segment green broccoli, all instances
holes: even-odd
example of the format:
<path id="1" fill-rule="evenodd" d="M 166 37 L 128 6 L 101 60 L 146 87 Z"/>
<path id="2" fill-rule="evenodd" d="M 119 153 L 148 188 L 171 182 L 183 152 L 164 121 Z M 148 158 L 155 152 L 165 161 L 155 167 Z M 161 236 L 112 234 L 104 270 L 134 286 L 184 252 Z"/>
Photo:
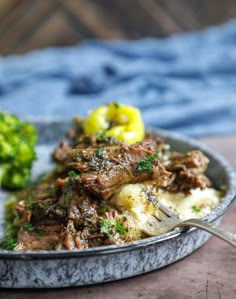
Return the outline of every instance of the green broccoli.
<path id="1" fill-rule="evenodd" d="M 12 115 L 5 112 L 0 112 L 0 184 L 3 188 L 12 189 L 16 189 L 25 187 L 29 181 L 32 164 L 36 156 L 34 148 L 37 138 L 36 131 L 33 125 L 30 124 L 21 120 L 15 116 Z"/>

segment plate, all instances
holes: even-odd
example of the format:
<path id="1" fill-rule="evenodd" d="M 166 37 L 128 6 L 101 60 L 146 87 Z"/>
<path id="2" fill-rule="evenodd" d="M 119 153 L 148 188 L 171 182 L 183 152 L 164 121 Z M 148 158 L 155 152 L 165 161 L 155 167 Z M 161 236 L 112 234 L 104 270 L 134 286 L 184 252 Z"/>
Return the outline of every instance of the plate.
<path id="1" fill-rule="evenodd" d="M 68 251 L 64 250 L 60 251 L 37 251 L 17 252 L 4 250 L 0 250 L 0 287 L 7 288 L 49 288 L 88 285 L 122 279 L 159 269 L 187 256 L 193 252 L 205 243 L 209 239 L 210 235 L 204 231 L 194 228 L 189 229 L 178 229 L 162 235 L 120 245 L 103 246 L 101 247 Z M 172 132 L 151 128 L 149 130 L 164 139 L 175 150 L 184 152 L 193 149 L 200 149 L 209 157 L 210 161 L 207 173 L 217 188 L 224 185 L 228 188 L 220 205 L 204 218 L 206 221 L 218 224 L 222 215 L 226 212 L 235 198 L 236 188 L 236 177 L 232 168 L 224 158 L 199 142 Z M 47 119 L 43 121 L 35 121 L 38 130 L 39 138 L 37 149 L 38 158 L 33 168 L 33 177 L 51 168 L 50 155 L 55 145 L 63 138 L 65 131 L 70 127 L 70 122 L 64 121 Z M 3 204 L 6 194 L 1 191 L 0 198 L 0 238 L 3 234 Z"/>

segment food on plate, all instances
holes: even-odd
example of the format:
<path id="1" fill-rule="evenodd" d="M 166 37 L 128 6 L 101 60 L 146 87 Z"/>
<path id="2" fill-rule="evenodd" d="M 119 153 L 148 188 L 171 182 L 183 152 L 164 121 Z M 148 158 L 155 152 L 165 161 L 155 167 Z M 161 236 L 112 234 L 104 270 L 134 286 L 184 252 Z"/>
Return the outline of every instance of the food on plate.
<path id="1" fill-rule="evenodd" d="M 5 112 L 0 112 L 0 185 L 4 188 L 13 189 L 22 188 L 26 186 L 29 181 L 32 164 L 36 156 L 34 149 L 37 137 L 36 136 L 36 131 L 33 125 L 23 121 L 15 116 Z"/>
<path id="2" fill-rule="evenodd" d="M 84 122 L 83 126 L 85 134 L 94 135 L 99 133 L 107 137 L 115 137 L 116 139 L 124 141 L 128 144 L 132 144 L 141 141 L 144 137 L 145 132 L 144 127 L 139 110 L 136 108 L 126 105 L 121 104 L 114 102 L 99 107 L 90 112 L 87 118 Z"/>
<path id="3" fill-rule="evenodd" d="M 74 125 L 67 133 L 68 141 L 62 140 L 55 149 L 52 156 L 56 165 L 55 169 L 41 177 L 34 185 L 17 193 L 16 202 L 12 199 L 8 204 L 8 219 L 15 225 L 7 227 L 8 233 L 4 243 L 5 248 L 17 250 L 68 250 L 81 249 L 105 245 L 121 244 L 147 238 L 142 228 L 149 217 L 158 213 L 158 205 L 160 201 L 170 208 L 183 219 L 201 217 L 207 214 L 219 204 L 223 193 L 215 189 L 210 180 L 205 174 L 209 161 L 207 157 L 199 150 L 193 150 L 183 153 L 176 152 L 159 137 L 150 133 L 144 133 L 141 119 L 137 109 L 114 103 L 110 103 L 95 109 L 90 113 L 87 119 L 83 120 L 78 117 L 74 119 Z M 123 112 L 129 111 L 128 115 L 134 111 L 137 117 L 136 121 L 120 116 Z M 120 132 L 124 129 L 124 134 L 112 134 L 112 129 L 120 126 L 124 126 Z M 131 120 L 138 125 L 126 126 Z M 115 115 L 114 122 L 112 117 L 108 117 L 109 113 Z M 109 124 L 102 125 L 105 117 L 105 123 L 109 118 Z M 126 136 L 137 136 L 129 139 Z M 102 117 L 101 123 L 97 120 Z M 124 120 L 119 122 L 119 117 Z M 117 108 L 117 112 L 112 111 Z"/>

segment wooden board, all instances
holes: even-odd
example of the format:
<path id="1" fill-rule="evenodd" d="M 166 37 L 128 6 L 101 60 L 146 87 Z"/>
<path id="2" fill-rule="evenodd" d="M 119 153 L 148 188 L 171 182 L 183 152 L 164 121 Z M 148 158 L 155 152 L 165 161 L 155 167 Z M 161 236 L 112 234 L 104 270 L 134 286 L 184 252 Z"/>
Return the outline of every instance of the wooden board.
<path id="1" fill-rule="evenodd" d="M 163 37 L 177 32 L 200 29 L 209 25 L 218 24 L 236 16 L 236 0 L 230 0 L 144 0 L 49 0 L 45 1 L 39 0 L 0 0 L 0 54 L 5 54 L 22 53 L 33 49 L 51 46 L 68 45 L 74 44 L 89 38 L 112 39 L 133 39 L 150 36 L 159 37 Z"/>

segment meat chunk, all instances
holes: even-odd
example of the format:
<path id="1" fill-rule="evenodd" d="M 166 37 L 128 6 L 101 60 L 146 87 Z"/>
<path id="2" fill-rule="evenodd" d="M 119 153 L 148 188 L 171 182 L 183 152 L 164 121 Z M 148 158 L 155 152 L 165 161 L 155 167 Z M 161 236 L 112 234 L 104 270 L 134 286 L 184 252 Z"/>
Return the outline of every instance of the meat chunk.
<path id="1" fill-rule="evenodd" d="M 185 154 L 174 152 L 170 158 L 170 162 L 166 167 L 167 170 L 174 171 L 184 171 L 188 170 L 193 174 L 200 174 L 204 173 L 206 169 L 209 162 L 208 158 L 200 151 L 198 150 L 193 150 L 195 151 L 190 151 Z"/>
<path id="2" fill-rule="evenodd" d="M 98 201 L 92 198 L 85 193 L 83 189 L 82 189 L 75 195 L 74 195 L 70 203 L 68 208 L 67 217 L 68 219 L 73 221 L 74 225 L 77 229 L 80 229 L 86 227 L 92 228 L 96 226 L 99 221 L 98 217 L 97 212 Z"/>
<path id="3" fill-rule="evenodd" d="M 199 150 L 191 151 L 185 154 L 177 153 L 173 153 L 171 157 L 170 162 L 166 167 L 167 170 L 172 172 L 176 175 L 172 182 L 166 189 L 172 192 L 182 191 L 188 193 L 192 189 L 198 188 L 203 189 L 211 185 L 210 181 L 204 174 L 207 167 L 209 161 L 207 157 Z"/>
<path id="4" fill-rule="evenodd" d="M 46 176 L 46 181 L 41 182 L 39 181 L 36 185 L 18 192 L 17 196 L 18 200 L 16 204 L 16 210 L 19 216 L 19 221 L 18 221 L 20 225 L 25 222 L 29 222 L 33 219 L 37 222 L 47 217 L 52 218 L 61 218 L 63 217 L 59 211 L 55 209 L 53 210 L 50 208 L 55 206 L 56 202 L 56 198 L 54 193 L 54 189 L 51 182 L 52 178 L 51 174 Z"/>
<path id="5" fill-rule="evenodd" d="M 107 147 L 99 149 L 94 149 L 90 148 L 81 150 L 81 149 L 73 150 L 70 155 L 71 163 L 68 164 L 68 168 L 78 171 L 80 175 L 76 177 L 77 184 L 86 190 L 107 201 L 122 184 L 135 183 L 150 180 L 152 180 L 154 184 L 161 186 L 167 186 L 171 173 L 167 171 L 157 159 L 153 161 L 149 170 L 137 171 L 137 165 L 147 157 L 152 155 L 156 150 L 156 144 L 149 140 L 130 146 Z"/>
<path id="6" fill-rule="evenodd" d="M 57 163 L 62 164 L 66 162 L 68 151 L 69 153 L 72 149 L 68 144 L 68 143 L 64 141 L 61 141 L 57 147 L 55 149 L 52 155 L 53 158 Z"/>
<path id="7" fill-rule="evenodd" d="M 62 242 L 63 238 L 63 224 L 54 223 L 50 223 L 46 225 L 38 225 L 36 228 L 35 226 L 33 231 L 29 231 L 22 229 L 18 232 L 18 236 L 17 241 L 18 244 L 15 250 L 52 250 L 56 249 L 59 243 Z"/>
<path id="8" fill-rule="evenodd" d="M 46 188 L 42 193 L 38 192 L 42 188 L 41 184 L 31 191 L 30 188 L 26 193 L 23 198 L 18 202 L 16 207 L 19 217 L 18 223 L 21 228 L 18 233 L 17 241 L 18 243 L 16 250 L 42 250 L 61 249 L 66 248 L 70 249 L 77 248 L 85 248 L 88 243 L 85 239 L 83 233 L 80 237 L 79 231 L 83 231 L 86 227 L 91 234 L 97 233 L 98 224 L 100 220 L 97 214 L 97 206 L 98 202 L 86 194 L 83 189 L 79 188 L 72 178 L 57 179 L 57 183 L 54 191 L 47 191 L 46 184 L 42 185 Z M 34 194 L 33 201 L 28 201 L 29 199 L 26 194 Z"/>

